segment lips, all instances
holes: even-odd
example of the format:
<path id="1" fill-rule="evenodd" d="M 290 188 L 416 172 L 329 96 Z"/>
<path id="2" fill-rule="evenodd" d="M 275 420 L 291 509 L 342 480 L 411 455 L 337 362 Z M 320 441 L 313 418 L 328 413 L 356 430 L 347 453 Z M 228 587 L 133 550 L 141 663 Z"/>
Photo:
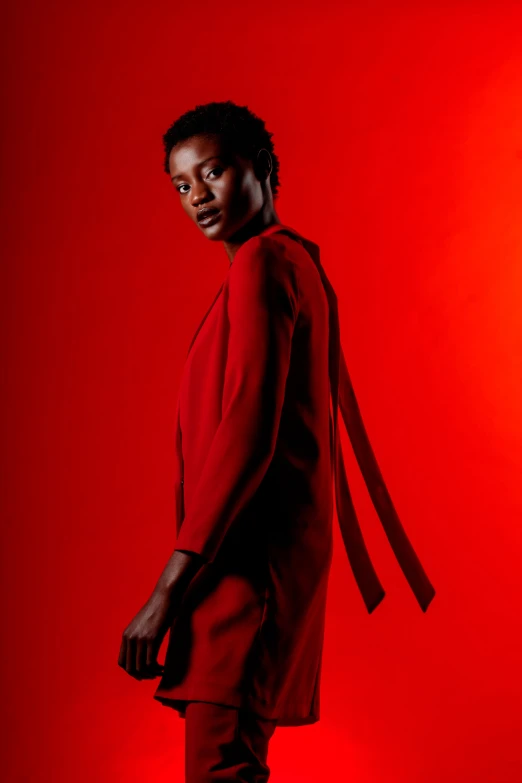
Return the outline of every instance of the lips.
<path id="1" fill-rule="evenodd" d="M 197 219 L 199 223 L 210 217 L 218 214 L 219 210 L 216 208 L 206 208 L 201 210 L 197 214 Z"/>

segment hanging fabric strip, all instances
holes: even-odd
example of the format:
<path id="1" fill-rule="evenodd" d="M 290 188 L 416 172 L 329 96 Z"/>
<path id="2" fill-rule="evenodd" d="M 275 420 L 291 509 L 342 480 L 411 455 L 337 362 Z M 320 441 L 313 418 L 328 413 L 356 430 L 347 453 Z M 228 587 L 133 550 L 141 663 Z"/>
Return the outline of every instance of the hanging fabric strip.
<path id="1" fill-rule="evenodd" d="M 338 413 L 339 407 L 359 466 L 372 501 L 396 558 L 421 608 L 425 613 L 435 594 L 435 590 L 409 540 L 395 509 L 379 468 L 365 428 L 348 372 L 340 338 L 340 327 L 336 294 L 321 264 L 319 245 L 303 237 L 291 228 L 280 224 L 273 224 L 260 233 L 267 235 L 277 232 L 283 233 L 298 241 L 307 251 L 316 265 L 328 298 L 330 314 L 329 367 L 333 414 L 333 466 L 337 515 L 344 544 L 355 579 L 369 613 L 375 609 L 386 595 L 373 566 L 363 536 L 350 493 L 339 436 Z"/>

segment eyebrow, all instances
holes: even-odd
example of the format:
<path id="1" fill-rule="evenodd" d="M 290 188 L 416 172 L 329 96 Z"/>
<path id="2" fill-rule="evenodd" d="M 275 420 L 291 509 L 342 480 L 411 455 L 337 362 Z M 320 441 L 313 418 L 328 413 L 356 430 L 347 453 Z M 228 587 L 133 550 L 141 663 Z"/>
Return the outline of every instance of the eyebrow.
<path id="1" fill-rule="evenodd" d="M 215 159 L 213 158 L 221 159 L 221 155 L 213 155 L 215 156 L 211 156 L 197 164 L 199 168 L 200 167 L 210 160 Z M 177 179 L 181 178 L 184 176 L 182 174 L 178 174 L 171 177 L 172 182 L 173 181 Z"/>

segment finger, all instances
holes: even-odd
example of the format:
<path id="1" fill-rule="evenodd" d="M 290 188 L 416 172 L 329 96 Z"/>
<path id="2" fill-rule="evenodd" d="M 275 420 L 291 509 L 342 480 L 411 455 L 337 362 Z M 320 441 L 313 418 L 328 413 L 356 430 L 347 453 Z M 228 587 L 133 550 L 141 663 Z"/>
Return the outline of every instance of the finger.
<path id="1" fill-rule="evenodd" d="M 127 640 L 126 663 L 126 671 L 133 676 L 135 671 L 135 649 L 136 645 L 135 643 L 136 639 L 130 638 Z"/>
<path id="2" fill-rule="evenodd" d="M 153 669 L 157 663 L 156 658 L 156 648 L 157 646 L 153 640 L 150 640 L 147 646 L 146 657 L 146 663 L 147 669 Z"/>
<path id="3" fill-rule="evenodd" d="M 126 646 L 127 648 L 126 639 L 123 635 L 120 647 L 120 648 L 118 660 L 118 665 L 124 668 L 125 668 L 126 660 Z"/>
<path id="4" fill-rule="evenodd" d="M 135 662 L 136 668 L 136 674 L 137 678 L 141 678 L 142 674 L 146 674 L 146 661 L 147 645 L 146 640 L 142 639 L 138 639 L 136 646 L 136 658 Z"/>
<path id="5" fill-rule="evenodd" d="M 150 677 L 152 678 L 163 675 L 164 667 L 159 664 L 157 660 L 158 646 L 157 641 L 150 641 L 147 647 L 146 662 L 146 669 Z"/>
<path id="6" fill-rule="evenodd" d="M 143 676 L 139 679 L 144 679 L 151 680 L 163 674 L 163 672 L 151 669 L 150 670 L 146 670 L 146 673 L 142 675 Z"/>

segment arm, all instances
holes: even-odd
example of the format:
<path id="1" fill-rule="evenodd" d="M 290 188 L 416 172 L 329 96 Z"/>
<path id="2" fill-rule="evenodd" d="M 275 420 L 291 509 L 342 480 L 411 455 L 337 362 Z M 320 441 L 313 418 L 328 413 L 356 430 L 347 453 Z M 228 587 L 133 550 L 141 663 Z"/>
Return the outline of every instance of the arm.
<path id="1" fill-rule="evenodd" d="M 237 255 L 229 274 L 228 303 L 229 335 L 222 404 L 222 419 L 214 436 L 199 479 L 189 513 L 183 520 L 174 551 L 165 567 L 149 600 L 124 631 L 118 664 L 137 679 L 152 678 L 163 672 L 157 661 L 157 653 L 187 587 L 203 564 L 213 560 L 231 523 L 255 493 L 269 465 L 275 448 L 289 365 L 292 339 L 298 308 L 298 289 L 294 270 L 290 262 L 274 253 L 274 244 L 267 238 L 253 238 L 242 255 Z"/>
<path id="2" fill-rule="evenodd" d="M 273 239 L 265 238 L 252 238 L 243 255 L 239 250 L 229 274 L 227 311 L 229 322 L 228 349 L 222 403 L 223 416 L 212 442 L 193 495 L 194 499 L 181 527 L 175 549 L 199 554 L 210 563 L 216 555 L 229 526 L 255 493 L 271 461 L 276 443 L 290 359 L 292 338 L 299 305 L 299 297 L 296 273 L 292 263 L 274 251 Z"/>
<path id="3" fill-rule="evenodd" d="M 162 642 L 176 614 L 184 593 L 204 562 L 198 555 L 174 551 L 159 579 L 150 597 L 125 629 L 122 636 L 118 660 L 118 665 L 137 680 L 150 679 L 163 674 L 163 667 L 158 663 L 157 656 Z"/>

